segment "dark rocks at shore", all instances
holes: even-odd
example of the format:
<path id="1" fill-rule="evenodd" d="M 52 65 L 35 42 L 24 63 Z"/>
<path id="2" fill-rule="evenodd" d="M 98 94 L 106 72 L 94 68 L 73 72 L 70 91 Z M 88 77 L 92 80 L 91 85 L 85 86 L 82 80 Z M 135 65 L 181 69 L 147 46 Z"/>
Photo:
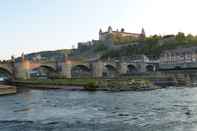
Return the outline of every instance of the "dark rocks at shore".
<path id="1" fill-rule="evenodd" d="M 151 90 L 158 89 L 161 87 L 156 86 L 149 81 L 143 80 L 100 80 L 99 82 L 98 80 L 97 86 L 98 84 L 97 90 L 114 91 L 142 91 Z"/>

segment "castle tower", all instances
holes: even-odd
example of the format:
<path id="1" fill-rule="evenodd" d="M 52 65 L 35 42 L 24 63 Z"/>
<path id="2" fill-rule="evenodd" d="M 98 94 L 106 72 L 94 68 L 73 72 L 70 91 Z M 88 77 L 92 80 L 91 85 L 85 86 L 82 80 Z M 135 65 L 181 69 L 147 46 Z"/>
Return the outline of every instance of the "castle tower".
<path id="1" fill-rule="evenodd" d="M 141 31 L 141 35 L 144 39 L 146 36 L 146 34 L 144 28 L 143 27 Z"/>
<path id="2" fill-rule="evenodd" d="M 100 29 L 99 32 L 99 40 L 102 40 L 102 29 Z"/>
<path id="3" fill-rule="evenodd" d="M 108 29 L 108 33 L 112 33 L 112 31 L 113 31 L 111 26 L 109 26 Z"/>
<path id="4" fill-rule="evenodd" d="M 102 34 L 102 29 L 100 29 L 99 32 L 99 34 Z"/>

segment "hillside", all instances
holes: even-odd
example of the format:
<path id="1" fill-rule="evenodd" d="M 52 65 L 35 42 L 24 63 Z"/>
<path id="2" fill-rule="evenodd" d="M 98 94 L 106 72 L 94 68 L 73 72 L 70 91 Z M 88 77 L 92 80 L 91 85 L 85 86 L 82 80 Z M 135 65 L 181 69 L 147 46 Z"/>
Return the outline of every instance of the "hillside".
<path id="1" fill-rule="evenodd" d="M 44 51 L 38 52 L 27 54 L 25 54 L 25 58 L 29 60 L 47 60 L 47 61 L 49 60 L 54 61 L 59 60 L 57 61 L 64 60 L 65 54 L 66 54 L 70 53 L 71 49 L 60 49 L 62 50 L 48 51 Z M 20 61 L 21 58 L 17 58 L 16 61 Z"/>
<path id="2" fill-rule="evenodd" d="M 142 40 L 135 42 L 128 43 L 119 45 L 112 43 L 109 41 L 94 41 L 94 43 L 90 45 L 84 45 L 77 48 L 79 49 L 70 50 L 72 49 L 65 49 L 53 51 L 45 51 L 27 54 L 26 53 L 25 57 L 30 60 L 35 60 L 60 61 L 64 60 L 65 56 L 66 53 L 70 59 L 78 59 L 82 60 L 93 59 L 99 59 L 97 58 L 105 59 L 117 57 L 127 56 L 138 55 L 144 54 L 150 58 L 157 59 L 159 59 L 161 52 L 165 51 L 166 50 L 174 49 L 180 47 L 184 47 L 197 46 L 197 36 L 187 35 L 187 36 L 183 33 L 180 32 L 176 35 L 172 35 L 160 36 L 156 35 L 147 37 Z M 20 61 L 20 58 L 16 59 Z"/>

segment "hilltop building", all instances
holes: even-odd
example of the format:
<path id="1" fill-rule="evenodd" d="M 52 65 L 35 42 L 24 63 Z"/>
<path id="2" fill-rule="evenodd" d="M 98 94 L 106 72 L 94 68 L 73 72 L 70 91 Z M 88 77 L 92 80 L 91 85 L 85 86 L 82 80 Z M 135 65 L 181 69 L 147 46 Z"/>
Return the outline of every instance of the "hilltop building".
<path id="1" fill-rule="evenodd" d="M 124 38 L 125 36 L 125 38 L 127 37 L 135 39 L 144 38 L 146 36 L 144 28 L 142 28 L 141 33 L 133 33 L 125 32 L 124 28 L 123 28 L 119 31 L 120 30 L 113 31 L 112 27 L 110 26 L 109 26 L 107 31 L 105 32 L 102 31 L 102 29 L 100 29 L 99 34 L 99 40 L 105 40 L 115 37 L 113 36 L 118 36 Z"/>
<path id="2" fill-rule="evenodd" d="M 99 40 L 95 40 L 84 42 L 79 42 L 78 45 L 78 49 L 83 49 L 81 50 L 93 47 L 96 43 L 100 43 L 101 41 L 105 43 L 105 45 L 110 47 L 117 48 L 124 46 L 124 45 L 132 43 L 135 43 L 137 40 L 145 38 L 146 34 L 144 28 L 142 28 L 141 33 L 133 33 L 125 32 L 125 29 L 123 28 L 119 31 L 120 30 L 113 31 L 112 27 L 110 26 L 109 26 L 107 31 L 106 32 L 102 32 L 102 31 L 100 28 L 99 35 Z M 123 43 L 127 43 L 123 45 L 120 44 L 120 45 L 114 43 L 118 43 L 122 41 L 121 40 L 125 42 Z"/>

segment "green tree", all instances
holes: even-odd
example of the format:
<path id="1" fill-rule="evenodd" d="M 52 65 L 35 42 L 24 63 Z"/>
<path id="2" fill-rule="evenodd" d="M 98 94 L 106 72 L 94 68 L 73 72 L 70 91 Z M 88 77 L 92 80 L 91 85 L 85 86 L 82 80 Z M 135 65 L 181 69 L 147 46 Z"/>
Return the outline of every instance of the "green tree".
<path id="1" fill-rule="evenodd" d="M 99 52 L 106 51 L 108 48 L 105 44 L 101 43 L 97 43 L 94 50 L 97 52 Z"/>
<path id="2" fill-rule="evenodd" d="M 185 42 L 186 38 L 184 33 L 182 32 L 178 32 L 178 34 L 176 36 L 176 40 L 179 42 Z"/>

